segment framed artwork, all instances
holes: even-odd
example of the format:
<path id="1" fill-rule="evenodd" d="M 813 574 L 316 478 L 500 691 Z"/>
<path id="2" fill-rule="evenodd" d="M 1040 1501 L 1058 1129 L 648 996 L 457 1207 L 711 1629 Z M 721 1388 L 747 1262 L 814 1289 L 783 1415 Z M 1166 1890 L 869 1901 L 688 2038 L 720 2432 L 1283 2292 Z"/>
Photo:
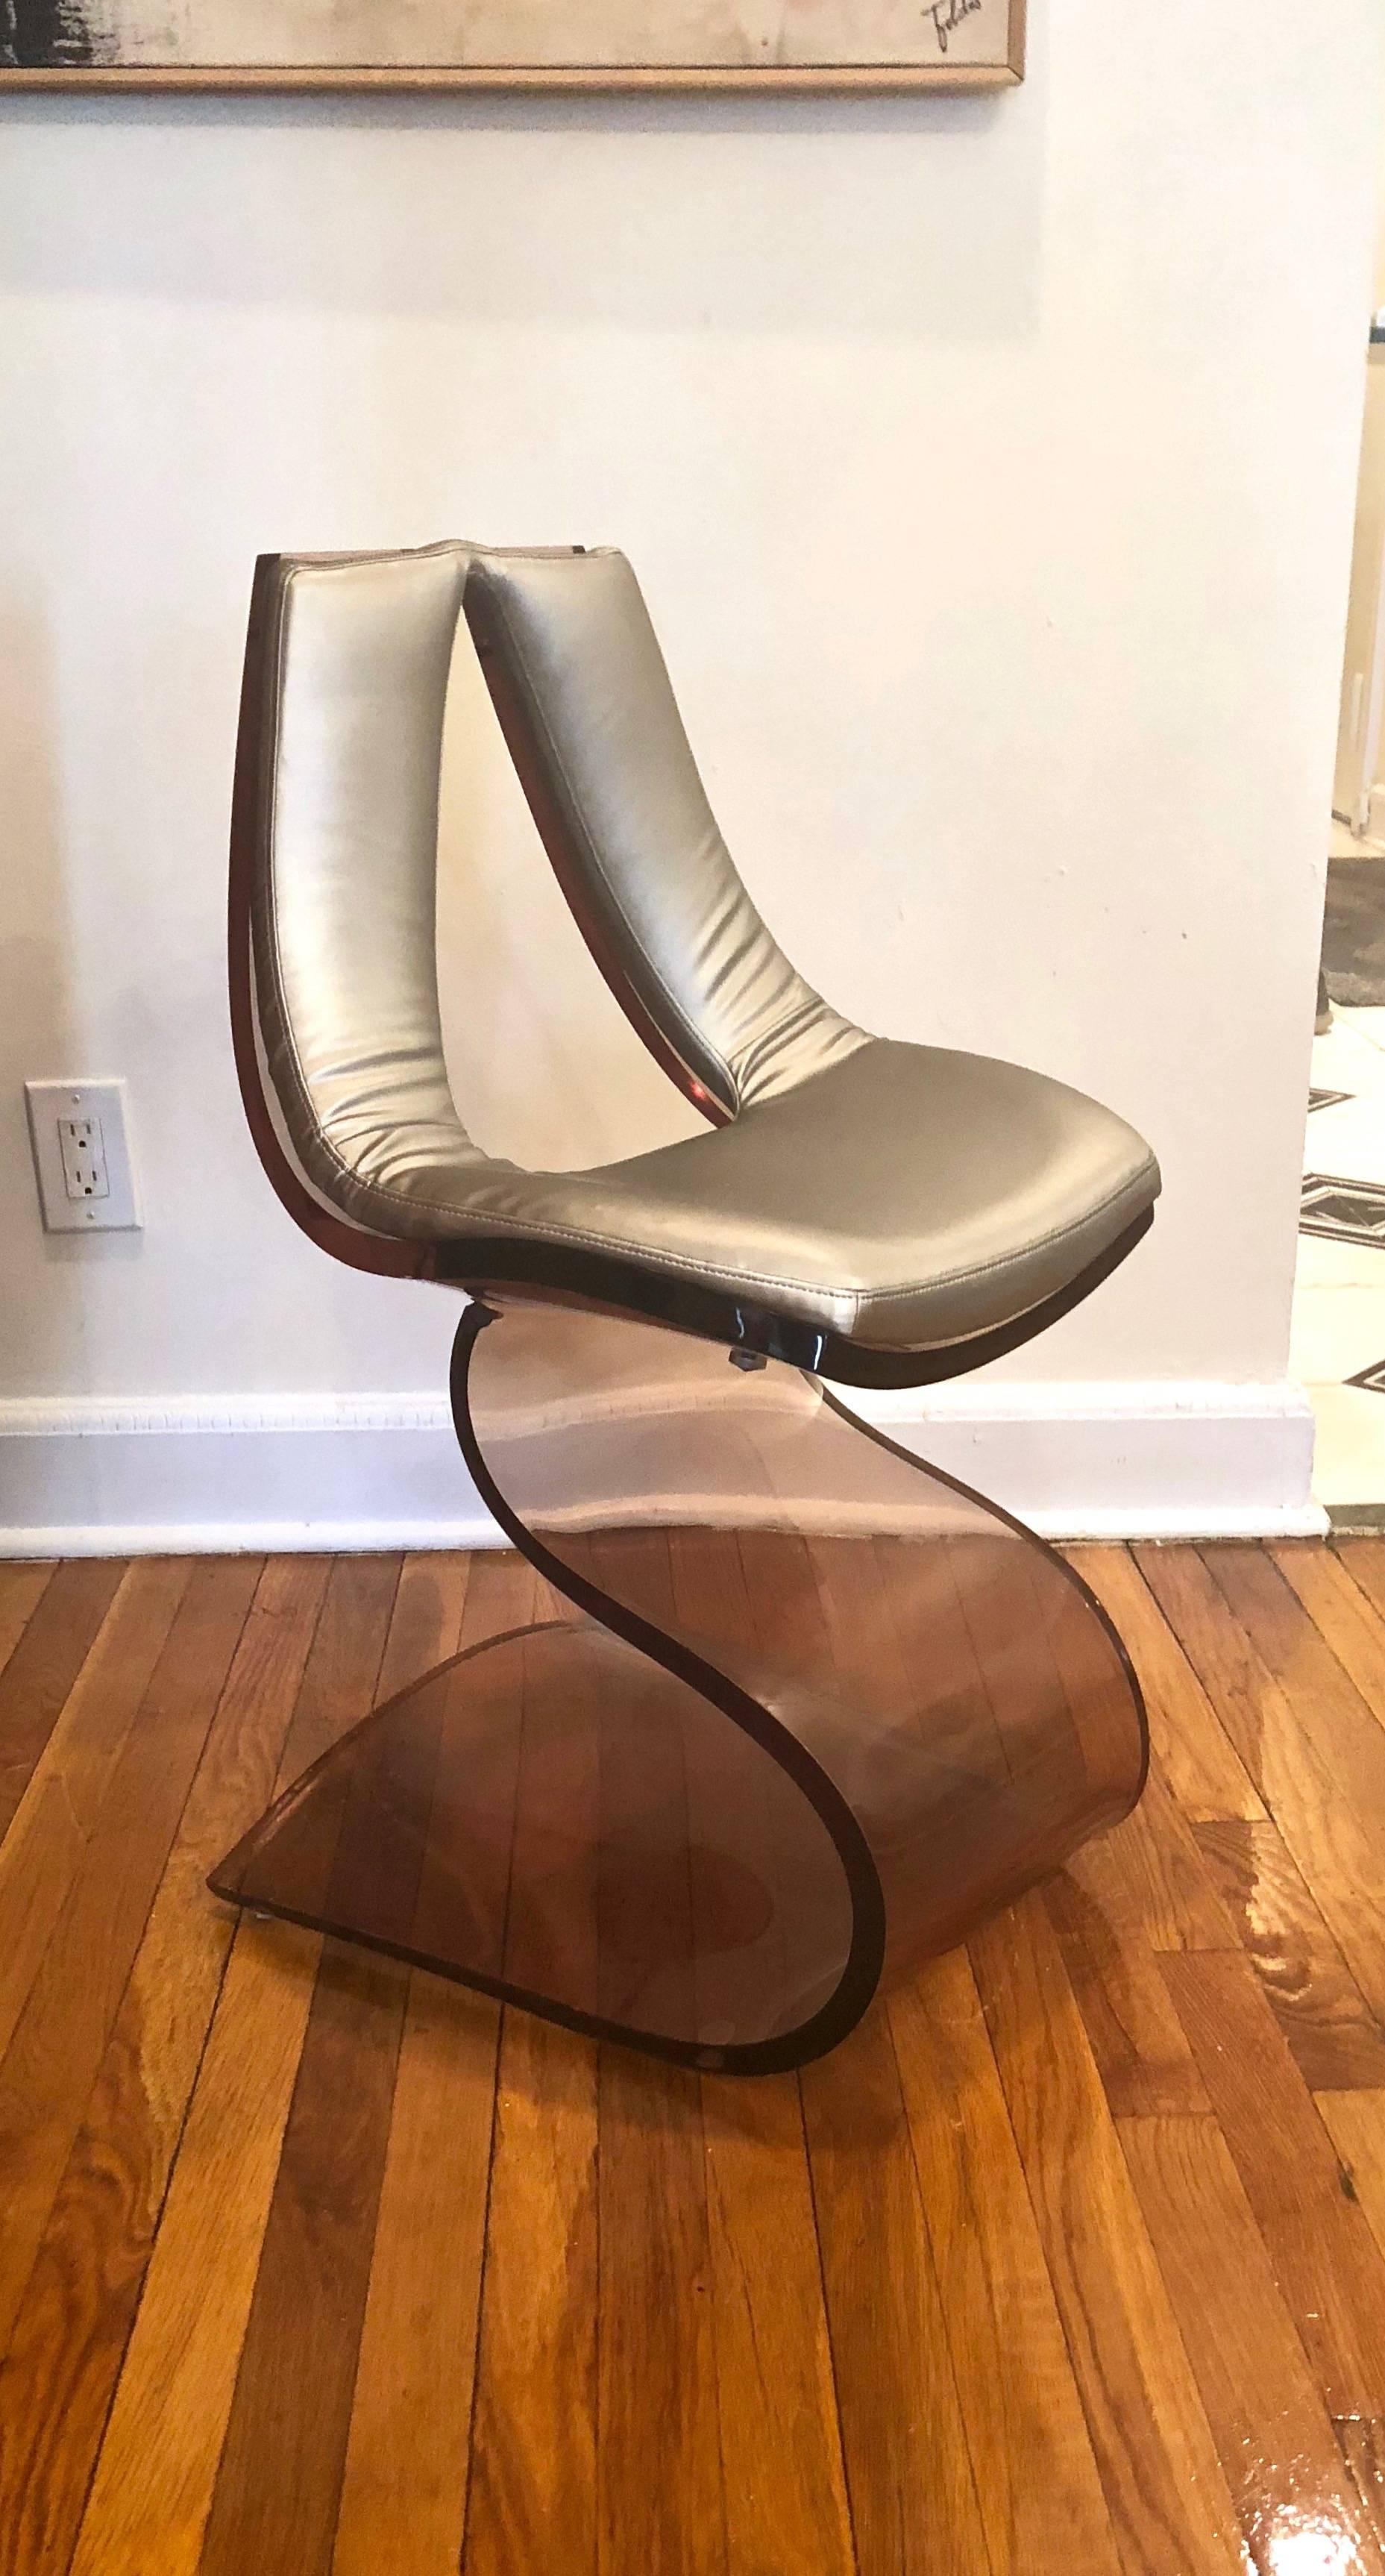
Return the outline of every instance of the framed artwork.
<path id="1" fill-rule="evenodd" d="M 1000 87 L 1022 78 L 1024 0 L 0 0 L 0 92 L 18 89 L 234 89 L 619 89 L 862 90 Z"/>

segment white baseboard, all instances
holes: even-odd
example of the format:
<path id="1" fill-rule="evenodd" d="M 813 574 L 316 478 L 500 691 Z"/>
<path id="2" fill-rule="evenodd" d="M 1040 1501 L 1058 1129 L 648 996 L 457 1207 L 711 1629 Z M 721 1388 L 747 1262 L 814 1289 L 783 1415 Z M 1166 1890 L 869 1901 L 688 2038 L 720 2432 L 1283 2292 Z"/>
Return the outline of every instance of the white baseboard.
<path id="1" fill-rule="evenodd" d="M 1286 1380 L 1242 1385 L 1197 1381 L 1031 1385 L 987 1381 L 869 1397 L 857 1406 L 892 1437 L 1009 1507 L 1044 1536 L 1063 1539 L 1194 1538 L 1322 1535 L 1327 1515 L 1311 1496 L 1314 1414 L 1304 1389 Z"/>
<path id="2" fill-rule="evenodd" d="M 445 1401 L 431 1395 L 0 1400 L 0 1556 L 457 1548 L 500 1543 L 458 1454 Z M 1201 1382 L 1038 1385 L 962 1382 L 943 1388 L 850 1399 L 893 1438 L 1004 1504 L 1045 1535 L 1062 1539 L 1317 1535 L 1327 1518 L 1310 1497 L 1313 1421 L 1306 1395 L 1290 1382 L 1237 1386 Z"/>

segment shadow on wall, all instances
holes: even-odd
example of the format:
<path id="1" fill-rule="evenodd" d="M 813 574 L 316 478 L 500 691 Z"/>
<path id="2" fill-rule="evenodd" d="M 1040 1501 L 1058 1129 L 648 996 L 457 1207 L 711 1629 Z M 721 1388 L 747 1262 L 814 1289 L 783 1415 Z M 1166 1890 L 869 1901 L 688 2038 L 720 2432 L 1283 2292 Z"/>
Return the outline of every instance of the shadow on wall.
<path id="1" fill-rule="evenodd" d="M 8 100 L 0 110 L 7 151 L 18 158 L 26 132 L 79 124 L 89 185 L 63 195 L 17 188 L 0 235 L 0 285 L 166 297 L 403 314 L 459 313 L 525 326 L 600 323 L 653 332 L 729 331 L 927 338 L 939 344 L 1023 339 L 1032 333 L 1041 250 L 1045 43 L 1040 17 L 1022 90 L 974 97 L 562 99 L 223 96 Z M 156 180 L 111 224 L 102 164 L 135 130 L 157 142 Z M 824 145 L 853 136 L 872 141 L 871 158 L 855 158 L 850 189 L 823 183 Z M 541 161 L 547 230 L 539 240 L 527 207 L 526 160 Z M 977 141 L 1004 127 L 1005 151 L 977 153 Z M 242 146 L 254 140 L 258 178 L 248 187 Z M 393 190 L 370 183 L 371 166 L 402 175 Z M 919 153 L 931 163 L 931 186 L 919 190 Z"/>

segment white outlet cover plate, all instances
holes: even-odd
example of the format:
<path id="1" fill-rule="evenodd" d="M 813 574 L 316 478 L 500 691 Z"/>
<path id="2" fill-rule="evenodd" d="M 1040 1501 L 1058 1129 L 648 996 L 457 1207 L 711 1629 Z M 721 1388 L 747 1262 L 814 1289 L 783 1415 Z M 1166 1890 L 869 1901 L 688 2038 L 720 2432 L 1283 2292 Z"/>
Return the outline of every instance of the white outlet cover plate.
<path id="1" fill-rule="evenodd" d="M 130 1152 L 124 1081 L 32 1080 L 24 1084 L 32 1151 L 45 1231 L 89 1233 L 105 1230 L 138 1230 L 141 1225 Z M 108 1195 L 101 1199 L 69 1199 L 59 1140 L 58 1120 L 66 1117 L 99 1119 L 109 1184 Z"/>

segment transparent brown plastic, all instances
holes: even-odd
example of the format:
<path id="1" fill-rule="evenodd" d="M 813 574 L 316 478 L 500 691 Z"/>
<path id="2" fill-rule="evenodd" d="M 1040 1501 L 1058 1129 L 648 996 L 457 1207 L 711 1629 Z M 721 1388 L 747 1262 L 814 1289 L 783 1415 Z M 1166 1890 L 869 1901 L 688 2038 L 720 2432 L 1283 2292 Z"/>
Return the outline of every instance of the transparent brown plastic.
<path id="1" fill-rule="evenodd" d="M 1140 1695 L 1118 1637 L 1075 1571 L 1031 1532 L 868 1427 L 807 1373 L 662 1328 L 566 1305 L 469 1306 L 454 1353 L 453 1402 L 462 1449 L 490 1509 L 575 1612 L 470 1650 L 372 1713 L 285 1795 L 212 1877 L 218 1894 L 370 1943 L 570 2024 L 706 2067 L 769 2072 L 821 2054 L 852 2028 L 877 1986 L 955 1941 L 1131 1808 L 1143 1784 L 1147 1743 Z"/>

